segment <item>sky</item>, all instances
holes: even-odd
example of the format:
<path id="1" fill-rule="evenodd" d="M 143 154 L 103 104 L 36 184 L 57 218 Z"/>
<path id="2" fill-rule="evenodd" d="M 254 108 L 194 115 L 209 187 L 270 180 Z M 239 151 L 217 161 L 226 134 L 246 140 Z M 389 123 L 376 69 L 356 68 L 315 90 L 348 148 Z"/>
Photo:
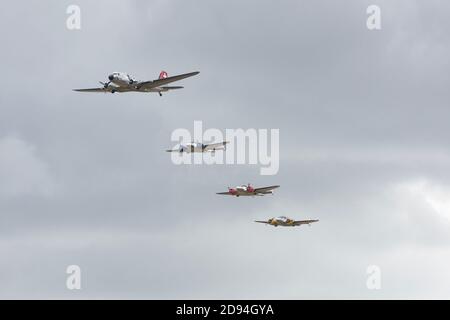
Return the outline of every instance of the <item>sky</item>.
<path id="1" fill-rule="evenodd" d="M 168 1 L 91 1 L 21 0 L 4 3 L 0 14 L 1 62 L 0 122 L 0 299 L 253 299 L 450 299 L 450 158 L 449 93 L 450 63 L 449 2 L 433 0 L 364 1 L 270 1 L 266 0 Z M 279 129 L 280 138 L 280 166 L 277 175 L 260 175 L 260 165 L 174 165 L 165 150 L 174 147 L 170 134 L 178 128 L 193 129 L 194 121 L 202 121 L 204 129 Z M 96 86 L 114 71 L 124 71 L 141 80 L 154 80 L 162 69 L 172 75 L 199 70 L 200 75 L 178 82 L 186 88 L 165 94 L 83 94 L 71 89 Z M 254 186 L 281 185 L 273 196 L 233 198 L 214 194 L 250 181 Z M 252 222 L 281 215 L 299 219 L 320 219 L 310 227 L 274 228 Z M 381 8 L 381 30 L 367 30 L 367 6 L 374 4 Z M 81 30 L 69 30 L 66 25 L 68 6 L 75 4 L 81 8 Z M 66 268 L 72 264 L 81 268 L 81 290 L 68 290 Z M 378 267 L 380 288 L 369 288 L 370 266 Z"/>

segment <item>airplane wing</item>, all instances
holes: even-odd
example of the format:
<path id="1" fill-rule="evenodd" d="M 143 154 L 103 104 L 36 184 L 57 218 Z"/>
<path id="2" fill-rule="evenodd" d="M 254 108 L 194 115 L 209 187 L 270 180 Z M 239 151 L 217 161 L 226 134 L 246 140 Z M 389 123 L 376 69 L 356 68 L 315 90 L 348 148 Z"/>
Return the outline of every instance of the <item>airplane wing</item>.
<path id="1" fill-rule="evenodd" d="M 280 187 L 279 185 L 274 185 L 276 186 L 271 186 L 259 188 L 255 188 L 255 192 L 258 193 L 262 193 L 267 192 Z"/>
<path id="2" fill-rule="evenodd" d="M 146 81 L 138 83 L 137 86 L 138 89 L 150 89 L 171 83 L 177 81 L 199 74 L 199 72 L 190 72 L 192 73 L 188 73 L 174 76 L 155 80 L 151 81 Z"/>
<path id="3" fill-rule="evenodd" d="M 299 221 L 294 221 L 294 223 L 293 224 L 297 226 L 303 225 L 304 224 L 308 224 L 320 221 L 318 220 L 297 220 Z"/>
<path id="4" fill-rule="evenodd" d="M 215 194 L 222 195 L 233 195 L 229 192 L 220 192 L 218 193 Z"/>
<path id="5" fill-rule="evenodd" d="M 226 144 L 230 142 L 227 141 L 225 141 L 220 143 L 206 144 L 203 151 L 211 151 L 218 148 L 225 147 Z"/>
<path id="6" fill-rule="evenodd" d="M 269 224 L 269 222 L 265 221 L 259 221 L 255 220 L 254 222 L 259 223 Z"/>
<path id="7" fill-rule="evenodd" d="M 122 92 L 131 91 L 131 89 L 130 88 L 114 86 L 110 86 L 106 88 L 102 87 L 98 88 L 78 89 L 73 89 L 73 91 L 82 92 L 112 92 L 114 89 L 114 92 Z"/>
<path id="8" fill-rule="evenodd" d="M 73 91 L 82 92 L 109 92 L 104 88 L 91 88 L 87 89 L 73 89 Z"/>

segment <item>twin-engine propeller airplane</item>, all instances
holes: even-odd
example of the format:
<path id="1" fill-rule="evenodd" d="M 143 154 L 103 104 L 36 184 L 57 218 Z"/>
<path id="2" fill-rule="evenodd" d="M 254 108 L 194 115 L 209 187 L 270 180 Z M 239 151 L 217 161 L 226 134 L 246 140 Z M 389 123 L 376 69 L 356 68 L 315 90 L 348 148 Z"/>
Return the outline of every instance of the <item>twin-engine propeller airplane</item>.
<path id="1" fill-rule="evenodd" d="M 187 78 L 199 74 L 199 71 L 168 77 L 167 72 L 161 71 L 158 79 L 149 81 L 139 81 L 132 78 L 128 74 L 121 72 L 114 72 L 108 76 L 109 81 L 105 83 L 100 81 L 103 87 L 99 88 L 79 89 L 74 89 L 74 91 L 83 92 L 108 92 L 112 93 L 119 92 L 156 92 L 162 97 L 162 92 L 166 92 L 170 90 L 179 89 L 184 88 L 181 86 L 167 86 L 167 84 Z"/>
<path id="2" fill-rule="evenodd" d="M 281 216 L 276 218 L 272 218 L 266 221 L 254 221 L 258 223 L 263 223 L 269 225 L 276 226 L 274 227 L 280 226 L 289 227 L 300 226 L 306 224 L 310 226 L 311 223 L 317 222 L 320 220 L 295 220 L 288 218 L 284 216 Z"/>
<path id="3" fill-rule="evenodd" d="M 273 194 L 273 189 L 279 188 L 280 186 L 278 185 L 266 187 L 256 188 L 252 187 L 250 183 L 247 185 L 238 186 L 234 188 L 232 188 L 228 187 L 228 192 L 220 192 L 216 194 L 223 195 L 229 195 L 238 197 L 241 196 L 263 196 L 267 194 Z"/>
<path id="4" fill-rule="evenodd" d="M 213 153 L 218 150 L 226 150 L 226 144 L 230 143 L 227 141 L 224 141 L 219 143 L 205 144 L 198 142 L 192 142 L 185 145 L 181 144 L 179 148 L 178 149 L 166 150 L 167 152 L 192 153 L 198 153 L 211 152 Z"/>

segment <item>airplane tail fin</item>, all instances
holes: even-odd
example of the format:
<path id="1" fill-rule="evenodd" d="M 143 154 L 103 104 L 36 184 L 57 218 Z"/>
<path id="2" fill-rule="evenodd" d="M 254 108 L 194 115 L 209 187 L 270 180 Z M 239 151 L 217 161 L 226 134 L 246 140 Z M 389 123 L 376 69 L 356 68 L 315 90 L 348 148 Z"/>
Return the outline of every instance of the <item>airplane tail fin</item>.
<path id="1" fill-rule="evenodd" d="M 168 77 L 168 73 L 167 72 L 163 70 L 163 71 L 160 72 L 158 80 L 159 79 L 164 79 Z"/>

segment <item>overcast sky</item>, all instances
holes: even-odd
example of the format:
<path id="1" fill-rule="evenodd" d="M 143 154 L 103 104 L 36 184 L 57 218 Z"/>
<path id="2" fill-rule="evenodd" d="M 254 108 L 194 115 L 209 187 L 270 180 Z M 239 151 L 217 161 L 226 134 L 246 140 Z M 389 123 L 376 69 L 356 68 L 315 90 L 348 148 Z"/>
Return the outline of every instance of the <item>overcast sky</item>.
<path id="1" fill-rule="evenodd" d="M 313 1 L 108 1 L 34 1 L 5 2 L 0 13 L 1 63 L 0 96 L 0 298 L 196 298 L 263 299 L 352 298 L 450 298 L 450 115 L 449 92 L 450 62 L 449 3 L 445 1 Z M 280 170 L 275 176 L 260 176 L 260 165 L 174 165 L 164 150 L 174 146 L 169 137 L 175 128 L 193 129 L 194 120 L 202 120 L 204 128 L 280 129 Z M 75 88 L 97 86 L 111 71 L 124 71 L 143 81 L 156 78 L 162 69 L 171 75 L 198 70 L 201 74 L 178 83 L 186 88 L 166 94 L 86 94 L 71 91 Z M 218 197 L 215 193 L 250 181 L 256 186 L 280 184 L 274 196 L 247 198 Z M 310 227 L 272 228 L 252 222 L 284 214 L 296 219 L 317 218 L 321 221 Z M 66 267 L 75 264 L 82 268 L 82 290 L 66 289 Z M 381 31 L 368 31 L 366 8 L 372 3 L 381 6 Z M 81 30 L 66 29 L 66 8 L 72 3 L 81 7 Z M 381 269 L 381 290 L 369 290 L 366 284 L 370 264 Z"/>

